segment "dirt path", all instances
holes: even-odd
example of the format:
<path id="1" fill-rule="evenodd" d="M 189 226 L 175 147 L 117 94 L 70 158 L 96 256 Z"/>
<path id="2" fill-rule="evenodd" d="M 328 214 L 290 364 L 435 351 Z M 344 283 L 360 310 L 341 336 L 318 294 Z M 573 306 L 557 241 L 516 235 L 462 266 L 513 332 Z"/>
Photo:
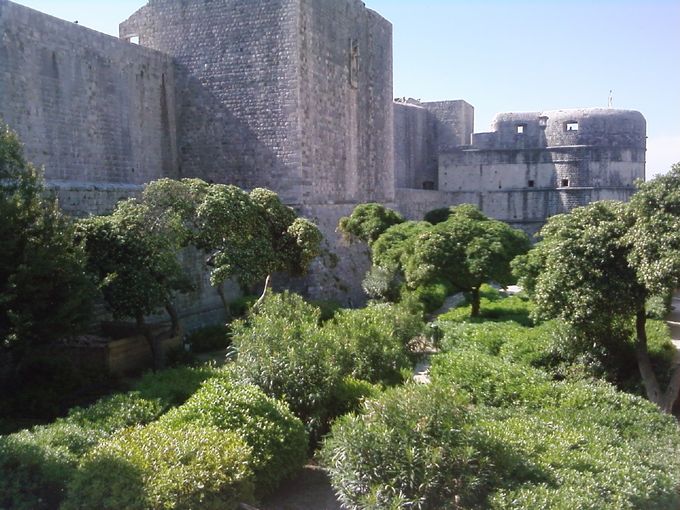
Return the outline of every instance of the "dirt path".
<path id="1" fill-rule="evenodd" d="M 257 510 L 340 510 L 341 506 L 334 494 L 327 476 L 320 467 L 311 464 L 306 466 L 296 478 L 287 483 L 272 496 L 263 502 Z"/>

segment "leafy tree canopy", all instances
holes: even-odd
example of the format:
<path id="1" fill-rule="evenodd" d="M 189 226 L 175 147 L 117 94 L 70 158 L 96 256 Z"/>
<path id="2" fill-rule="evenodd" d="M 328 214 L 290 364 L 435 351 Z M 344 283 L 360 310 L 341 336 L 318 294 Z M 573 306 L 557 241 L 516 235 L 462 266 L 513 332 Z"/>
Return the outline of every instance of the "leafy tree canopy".
<path id="1" fill-rule="evenodd" d="M 377 240 L 377 238 L 391 226 L 404 222 L 404 218 L 398 213 L 380 204 L 375 203 L 359 204 L 353 211 L 350 216 L 341 218 L 339 222 L 338 228 L 345 238 L 350 241 L 356 239 L 367 243 L 370 245 Z"/>
<path id="2" fill-rule="evenodd" d="M 405 260 L 404 271 L 407 284 L 413 288 L 438 281 L 449 281 L 455 288 L 472 292 L 472 316 L 479 315 L 479 289 L 483 283 L 493 280 L 505 286 L 513 281 L 510 263 L 516 256 L 526 252 L 530 245 L 528 237 L 521 231 L 512 228 L 504 222 L 488 218 L 473 206 L 465 204 L 452 209 L 451 215 L 446 221 L 434 225 L 418 236 L 413 246 L 413 253 Z"/>
<path id="3" fill-rule="evenodd" d="M 674 165 L 671 172 L 646 183 L 640 183 L 638 191 L 629 204 L 610 202 L 598 202 L 551 218 L 540 233 L 543 238 L 528 255 L 518 260 L 515 265 L 521 284 L 537 302 L 536 313 L 545 317 L 559 317 L 580 332 L 601 343 L 608 341 L 608 333 L 617 322 L 635 320 L 636 354 L 638 365 L 649 399 L 669 412 L 680 390 L 680 370 L 675 370 L 666 389 L 662 392 L 649 358 L 645 326 L 647 299 L 657 294 L 670 292 L 680 285 L 680 165 Z"/>

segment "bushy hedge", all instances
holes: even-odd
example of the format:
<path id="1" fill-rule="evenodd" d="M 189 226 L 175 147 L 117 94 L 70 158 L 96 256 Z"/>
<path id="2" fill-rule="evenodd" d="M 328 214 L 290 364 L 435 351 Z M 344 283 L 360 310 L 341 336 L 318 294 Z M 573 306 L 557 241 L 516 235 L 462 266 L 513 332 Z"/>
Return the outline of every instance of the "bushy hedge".
<path id="1" fill-rule="evenodd" d="M 495 406 L 516 406 L 521 405 L 542 406 L 549 405 L 555 396 L 553 389 L 554 384 L 550 375 L 543 371 L 519 364 L 508 362 L 473 349 L 465 349 L 452 352 L 434 357 L 430 374 L 433 383 L 446 385 L 454 384 L 469 395 L 474 403 Z"/>
<path id="2" fill-rule="evenodd" d="M 361 415 L 346 415 L 336 422 L 329 437 L 325 440 L 321 453 L 322 460 L 329 473 L 334 488 L 345 508 L 356 510 L 380 510 L 388 508 L 439 509 L 452 509 L 465 508 L 484 495 L 486 475 L 489 467 L 471 446 L 469 438 L 470 408 L 466 398 L 452 389 L 441 386 L 407 386 L 389 390 L 376 400 L 366 401 Z"/>
<path id="3" fill-rule="evenodd" d="M 437 323 L 443 332 L 443 338 L 441 342 L 442 351 L 450 351 L 458 349 L 473 349 L 490 355 L 497 356 L 507 360 L 540 368 L 556 368 L 560 363 L 573 362 L 575 358 L 564 351 L 562 345 L 565 341 L 563 337 L 568 334 L 562 326 L 555 321 L 550 321 L 532 328 L 525 327 L 513 321 L 501 322 L 480 322 L 482 323 L 441 321 Z"/>
<path id="4" fill-rule="evenodd" d="M 162 414 L 163 406 L 158 399 L 149 400 L 144 398 L 136 391 L 123 394 L 115 394 L 101 399 L 95 403 L 85 408 L 77 407 L 71 409 L 67 416 L 66 421 L 90 429 L 97 430 L 105 434 L 109 434 L 129 426 L 140 425 L 152 422 Z"/>
<path id="5" fill-rule="evenodd" d="M 680 433 L 673 418 L 662 414 L 653 404 L 639 397 L 618 391 L 608 384 L 583 381 L 552 382 L 550 375 L 542 371 L 470 350 L 453 352 L 436 358 L 432 372 L 433 384 L 460 386 L 481 408 L 476 427 L 480 434 L 519 453 L 545 480 L 540 483 L 516 483 L 513 473 L 500 473 L 500 483 L 496 494 L 490 499 L 492 508 L 676 508 L 680 501 L 676 488 L 680 482 Z"/>
<path id="6" fill-rule="evenodd" d="M 341 377 L 340 367 L 336 359 L 337 351 L 329 336 L 321 334 L 319 326 L 319 310 L 306 302 L 295 293 L 271 294 L 249 318 L 248 322 L 240 321 L 233 323 L 233 341 L 238 350 L 238 372 L 245 382 L 259 386 L 267 395 L 286 401 L 295 415 L 303 421 L 314 438 L 325 426 L 334 389 Z"/>
<path id="7" fill-rule="evenodd" d="M 0 508 L 19 510 L 37 510 L 57 508 L 64 497 L 67 484 L 75 473 L 79 458 L 93 447 L 104 437 L 103 433 L 67 422 L 59 422 L 51 425 L 37 427 L 30 431 L 24 431 L 6 436 L 0 436 Z"/>
<path id="8" fill-rule="evenodd" d="M 411 338 L 422 332 L 424 326 L 419 316 L 410 312 L 406 307 L 388 304 L 374 304 L 363 309 L 338 311 L 333 319 L 320 325 L 319 310 L 294 294 L 271 294 L 246 321 L 233 323 L 233 341 L 238 350 L 237 372 L 244 382 L 259 386 L 270 396 L 286 401 L 296 415 L 304 421 L 314 441 L 323 433 L 336 410 L 342 407 L 337 401 L 338 389 L 343 377 L 349 376 L 375 383 L 394 384 L 402 381 L 402 371 L 410 366 L 406 345 Z"/>
<path id="9" fill-rule="evenodd" d="M 56 508 L 65 495 L 66 486 L 74 475 L 80 459 L 100 442 L 113 433 L 129 426 L 148 423 L 159 417 L 163 409 L 159 401 L 142 399 L 139 394 L 132 392 L 103 398 L 86 408 L 76 407 L 69 411 L 68 416 L 53 423 L 0 438 L 0 508 L 36 509 L 45 508 Z"/>
<path id="10" fill-rule="evenodd" d="M 661 413 L 653 404 L 639 397 L 617 391 L 607 383 L 552 381 L 547 373 L 469 349 L 445 354 L 435 360 L 431 386 L 423 388 L 400 387 L 366 403 L 362 413 L 341 418 L 324 444 L 323 459 L 329 469 L 333 486 L 349 509 L 402 508 L 429 509 L 442 508 L 542 509 L 549 508 L 590 509 L 652 508 L 670 510 L 680 506 L 680 432 L 674 418 Z M 449 451 L 467 452 L 467 456 L 457 456 Z"/>
<path id="11" fill-rule="evenodd" d="M 147 372 L 134 386 L 134 390 L 138 392 L 141 397 L 148 400 L 159 400 L 165 409 L 180 405 L 198 390 L 203 382 L 212 377 L 222 377 L 226 375 L 222 369 L 209 365 L 203 365 L 199 367 L 178 367 L 155 372 Z"/>
<path id="12" fill-rule="evenodd" d="M 565 324 L 555 320 L 545 322 L 533 327 L 526 327 L 512 320 L 504 321 L 470 321 L 464 308 L 459 308 L 446 314 L 437 323 L 444 335 L 440 345 L 443 351 L 470 348 L 511 361 L 547 370 L 555 379 L 587 379 L 598 378 L 607 380 L 623 390 L 644 396 L 636 360 L 634 342 L 626 341 L 631 331 L 631 324 L 622 324 L 610 333 L 612 341 L 593 343 L 592 338 L 580 337 Z M 648 348 L 653 365 L 662 385 L 667 383 L 674 353 L 667 325 L 663 321 L 647 320 Z M 463 311 L 459 320 L 451 320 L 456 310 Z M 506 298 L 503 302 L 514 298 Z"/>
<path id="13" fill-rule="evenodd" d="M 286 479 L 302 468 L 307 458 L 308 439 L 302 422 L 290 412 L 286 404 L 267 396 L 257 386 L 233 384 L 223 379 L 214 378 L 208 381 L 184 404 L 164 416 L 161 421 L 166 424 L 179 425 L 187 423 L 199 426 L 213 427 L 237 433 L 252 449 L 251 466 L 255 476 L 256 485 L 259 495 L 265 494 L 276 488 L 282 480 Z"/>
<path id="14" fill-rule="evenodd" d="M 148 510 L 191 509 L 224 510 L 235 509 L 239 502 L 252 501 L 252 475 L 249 468 L 251 450 L 237 434 L 211 427 L 187 424 L 179 428 L 154 423 L 146 426 L 124 430 L 102 443 L 87 455 L 69 485 L 67 497 L 61 510 L 89 510 L 95 508 L 103 510 Z"/>
<path id="15" fill-rule="evenodd" d="M 153 422 L 168 409 L 185 401 L 200 387 L 201 382 L 211 377 L 215 378 L 228 377 L 227 370 L 207 366 L 199 368 L 178 368 L 145 375 L 137 385 L 138 391 L 116 394 L 101 399 L 88 407 L 73 407 L 66 416 L 49 425 L 37 427 L 7 436 L 0 436 L 0 508 L 36 509 L 57 507 L 65 495 L 65 488 L 75 474 L 77 465 L 86 454 L 111 435 L 125 428 Z"/>
<path id="16" fill-rule="evenodd" d="M 341 361 L 343 374 L 375 383 L 394 384 L 401 382 L 401 371 L 411 366 L 406 346 L 409 340 L 423 332 L 424 326 L 419 317 L 408 312 L 404 307 L 388 304 L 374 304 L 361 309 L 339 311 L 332 322 L 327 323 L 324 328 L 324 333 L 330 337 L 333 344 L 343 354 Z"/>

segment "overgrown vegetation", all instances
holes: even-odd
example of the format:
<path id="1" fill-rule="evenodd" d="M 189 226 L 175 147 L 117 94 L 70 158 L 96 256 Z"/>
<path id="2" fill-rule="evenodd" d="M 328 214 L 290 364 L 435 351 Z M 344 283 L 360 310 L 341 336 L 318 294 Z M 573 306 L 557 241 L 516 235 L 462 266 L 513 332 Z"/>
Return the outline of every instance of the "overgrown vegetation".
<path id="1" fill-rule="evenodd" d="M 529 239 L 522 231 L 514 229 L 504 223 L 487 217 L 474 206 L 466 204 L 447 209 L 444 214 L 436 213 L 428 217 L 437 223 L 405 221 L 394 212 L 375 204 L 364 204 L 356 208 L 350 217 L 340 219 L 338 229 L 349 238 L 367 242 L 371 251 L 373 267 L 368 273 L 363 285 L 370 297 L 394 301 L 397 288 L 401 285 L 401 293 L 410 292 L 421 301 L 429 312 L 436 310 L 454 290 L 469 292 L 471 305 L 470 315 L 474 317 L 480 314 L 480 289 L 482 284 L 493 281 L 505 286 L 514 281 L 510 266 L 512 260 L 529 249 Z"/>
<path id="2" fill-rule="evenodd" d="M 680 434 L 676 422 L 640 397 L 624 393 L 598 379 L 605 376 L 621 384 L 633 375 L 611 370 L 597 351 L 585 356 L 568 336 L 573 333 L 565 324 L 549 321 L 532 326 L 526 320 L 533 305 L 520 297 L 503 298 L 489 288 L 485 292 L 492 318 L 471 319 L 464 305 L 439 319 L 442 353 L 434 357 L 430 386 L 404 386 L 366 401 L 359 414 L 346 416 L 337 421 L 323 447 L 321 455 L 343 504 L 352 509 L 412 508 L 426 509 L 519 508 L 525 509 L 566 508 L 588 509 L 650 508 L 673 509 L 680 503 L 677 487 L 680 479 Z M 655 324 L 650 324 L 655 336 L 664 335 Z M 658 342 L 668 344 L 668 334 Z"/>
<path id="3" fill-rule="evenodd" d="M 373 265 L 363 286 L 376 301 L 359 310 L 342 309 L 334 302 L 311 304 L 296 294 L 263 292 L 261 299 L 245 298 L 237 305 L 245 315 L 228 328 L 222 325 L 196 331 L 189 340 L 197 351 L 224 348 L 233 340 L 228 365 L 182 366 L 143 375 L 128 392 L 109 395 L 88 406 L 74 406 L 57 421 L 0 437 L 0 509 L 234 509 L 269 493 L 296 474 L 325 435 L 319 455 L 344 506 L 353 509 L 610 509 L 635 508 L 676 509 L 680 504 L 680 432 L 674 419 L 666 414 L 680 376 L 670 372 L 674 353 L 663 318 L 670 290 L 680 281 L 680 165 L 667 176 L 642 185 L 630 206 L 601 202 L 552 219 L 543 231 L 543 241 L 514 265 L 530 296 L 506 297 L 483 282 L 510 283 L 509 259 L 527 250 L 527 237 L 465 205 L 432 211 L 423 222 L 409 222 L 380 204 L 363 204 L 339 224 L 345 236 L 369 243 Z M 23 159 L 17 139 L 0 128 L 0 211 L 11 220 L 0 228 L 9 248 L 0 257 L 0 354 L 11 357 L 11 374 L 36 368 L 32 377 L 56 394 L 77 389 L 82 373 L 45 350 L 41 360 L 29 352 L 79 328 L 93 288 L 87 268 L 115 315 L 136 318 L 139 329 L 145 329 L 145 315 L 163 307 L 177 326 L 173 296 L 189 287 L 177 258 L 189 246 L 202 252 L 218 292 L 226 279 L 238 276 L 245 285 L 264 280 L 274 271 L 303 272 L 318 252 L 319 230 L 281 203 L 276 193 L 260 189 L 247 193 L 232 186 L 208 184 L 196 179 L 150 183 L 141 199 L 120 203 L 112 215 L 84 220 L 75 228 L 44 195 L 39 176 Z M 414 345 L 429 347 L 437 345 L 428 385 L 410 383 Z M 467 292 L 467 301 L 426 327 L 422 311 L 434 311 L 455 290 Z M 29 408 L 33 387 L 27 386 L 12 402 Z M 67 297 L 53 283 L 83 294 Z M 41 299 L 63 299 L 47 310 Z M 644 400 L 639 369 L 650 401 Z M 39 313 L 52 313 L 40 324 Z"/>
<path id="4" fill-rule="evenodd" d="M 675 370 L 664 389 L 650 359 L 646 323 L 648 314 L 646 306 L 654 296 L 666 297 L 680 286 L 680 164 L 675 164 L 669 172 L 645 183 L 638 183 L 638 191 L 628 204 L 613 202 L 597 202 L 551 218 L 541 232 L 542 239 L 531 252 L 514 263 L 516 272 L 521 278 L 521 284 L 537 303 L 535 315 L 547 318 L 556 317 L 567 323 L 583 337 L 589 337 L 590 342 L 608 348 L 607 342 L 614 337 L 626 341 L 629 335 L 616 335 L 623 327 L 634 331 L 637 363 L 648 398 L 666 412 L 670 412 L 680 392 L 680 370 Z"/>
<path id="5" fill-rule="evenodd" d="M 313 441 L 319 438 L 334 417 L 332 410 L 347 405 L 336 401 L 344 376 L 389 385 L 402 381 L 401 371 L 410 367 L 406 343 L 424 329 L 420 318 L 403 307 L 387 304 L 380 304 L 357 310 L 343 310 L 336 313 L 334 318 L 322 324 L 319 309 L 307 303 L 299 295 L 284 293 L 270 295 L 246 321 L 239 321 L 233 324 L 233 342 L 238 351 L 239 376 L 246 382 L 259 386 L 270 396 L 283 399 L 306 425 Z"/>

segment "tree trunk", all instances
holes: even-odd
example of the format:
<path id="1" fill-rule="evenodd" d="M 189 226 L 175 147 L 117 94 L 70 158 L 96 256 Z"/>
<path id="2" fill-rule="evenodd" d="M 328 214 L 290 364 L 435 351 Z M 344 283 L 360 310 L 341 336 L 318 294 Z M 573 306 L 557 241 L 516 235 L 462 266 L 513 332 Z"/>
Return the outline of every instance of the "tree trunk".
<path id="1" fill-rule="evenodd" d="M 635 349 L 638 366 L 648 399 L 658 405 L 663 409 L 662 397 L 660 387 L 656 376 L 652 368 L 648 352 L 646 331 L 645 327 L 646 323 L 646 312 L 644 306 L 636 313 L 636 340 Z"/>
<path id="2" fill-rule="evenodd" d="M 136 321 L 137 327 L 140 332 L 146 339 L 151 350 L 152 355 L 153 369 L 154 372 L 163 368 L 164 364 L 163 355 L 161 345 L 161 341 L 153 334 L 151 330 L 145 322 L 144 317 L 141 313 L 136 316 Z"/>
<path id="3" fill-rule="evenodd" d="M 480 314 L 480 288 L 476 287 L 471 290 L 472 295 L 471 310 L 471 317 L 478 317 Z"/>
<path id="4" fill-rule="evenodd" d="M 674 405 L 680 393 L 680 362 L 676 353 L 676 357 L 671 374 L 671 378 L 665 392 L 662 404 L 663 412 L 672 413 Z"/>
<path id="5" fill-rule="evenodd" d="M 170 301 L 165 304 L 165 308 L 171 320 L 171 330 L 170 334 L 172 338 L 176 336 L 179 335 L 180 331 L 179 317 L 177 312 L 174 306 Z"/>
<path id="6" fill-rule="evenodd" d="M 253 309 L 257 308 L 264 300 L 271 285 L 271 275 L 267 275 L 262 293 L 255 304 L 254 303 Z"/>
<path id="7" fill-rule="evenodd" d="M 219 284 L 216 288 L 216 290 L 220 298 L 224 308 L 225 312 L 225 318 L 228 323 L 231 320 L 232 316 L 229 304 L 224 293 L 223 284 Z"/>

